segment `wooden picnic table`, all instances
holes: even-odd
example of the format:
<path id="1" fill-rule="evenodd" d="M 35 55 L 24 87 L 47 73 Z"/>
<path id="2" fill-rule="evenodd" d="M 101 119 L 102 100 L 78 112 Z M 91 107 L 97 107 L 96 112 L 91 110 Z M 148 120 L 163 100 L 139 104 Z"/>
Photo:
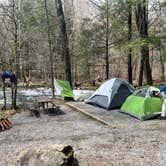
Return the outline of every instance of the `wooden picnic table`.
<path id="1" fill-rule="evenodd" d="M 39 106 L 39 110 L 42 106 L 43 111 L 44 110 L 46 109 L 47 112 L 48 110 L 48 104 L 51 103 L 52 103 L 52 99 L 51 99 L 46 96 L 38 96 L 40 97 L 36 97 L 38 98 L 36 99 Z"/>
<path id="2" fill-rule="evenodd" d="M 40 97 L 36 97 L 38 98 L 36 99 L 39 106 L 39 110 L 42 106 L 42 110 L 44 110 L 48 111 L 48 105 L 49 103 L 52 104 L 52 108 L 55 108 L 53 107 L 58 108 L 59 108 L 59 107 L 56 102 L 55 100 L 48 98 L 48 96 L 38 96 Z"/>

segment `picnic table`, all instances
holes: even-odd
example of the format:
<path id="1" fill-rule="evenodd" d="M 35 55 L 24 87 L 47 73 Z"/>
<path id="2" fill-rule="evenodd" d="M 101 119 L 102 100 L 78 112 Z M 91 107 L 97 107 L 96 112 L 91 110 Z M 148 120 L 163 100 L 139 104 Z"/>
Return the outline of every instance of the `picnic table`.
<path id="1" fill-rule="evenodd" d="M 36 97 L 38 98 L 36 99 L 39 106 L 39 110 L 42 106 L 42 110 L 46 110 L 44 109 L 48 110 L 48 104 L 52 102 L 52 99 L 51 99 L 46 96 L 38 96 L 40 97 Z"/>
<path id="2" fill-rule="evenodd" d="M 48 111 L 49 108 L 48 107 L 49 103 L 52 104 L 52 108 L 55 108 L 53 107 L 58 108 L 60 107 L 57 105 L 55 100 L 48 98 L 48 96 L 38 96 L 40 97 L 36 97 L 38 98 L 36 99 L 39 106 L 39 110 L 42 106 L 42 110 L 44 110 Z"/>

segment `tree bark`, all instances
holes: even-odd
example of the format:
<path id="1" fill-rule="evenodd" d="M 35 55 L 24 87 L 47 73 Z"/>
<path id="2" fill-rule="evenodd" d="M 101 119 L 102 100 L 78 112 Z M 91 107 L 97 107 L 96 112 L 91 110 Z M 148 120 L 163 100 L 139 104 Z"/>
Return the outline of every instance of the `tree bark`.
<path id="1" fill-rule="evenodd" d="M 71 67 L 71 62 L 70 58 L 69 45 L 67 33 L 66 24 L 65 20 L 64 15 L 62 4 L 62 1 L 60 0 L 55 0 L 55 1 L 57 12 L 58 19 L 59 23 L 60 31 L 62 38 L 62 53 L 64 57 L 65 61 L 65 67 L 66 81 L 67 79 L 72 87 L 72 82 Z"/>
<path id="2" fill-rule="evenodd" d="M 108 16 L 109 18 L 108 4 L 108 0 L 107 1 L 107 2 L 106 6 L 107 4 L 106 9 L 106 37 L 105 50 L 105 54 L 106 68 L 106 79 L 109 79 L 109 42 L 108 44 L 109 40 L 108 36 L 109 34 L 108 30 L 109 26 L 109 20 Z"/>
<path id="3" fill-rule="evenodd" d="M 17 107 L 17 102 L 16 104 L 17 96 L 17 80 L 15 83 L 11 83 L 12 99 L 12 103 L 11 107 L 12 109 L 16 109 Z"/>
<path id="4" fill-rule="evenodd" d="M 19 46 L 19 22 L 18 22 L 19 20 L 17 10 L 18 10 L 17 7 L 18 7 L 15 1 L 16 0 L 12 0 L 12 16 L 14 28 L 14 44 L 15 58 L 14 57 L 15 61 L 15 68 L 17 77 L 20 78 L 20 51 L 18 50 Z"/>
<path id="5" fill-rule="evenodd" d="M 165 82 L 165 66 L 164 68 L 165 64 L 165 59 L 162 55 L 161 50 L 161 48 L 159 48 L 160 58 L 161 74 L 161 81 L 164 82 Z"/>
<path id="6" fill-rule="evenodd" d="M 148 1 L 146 0 L 137 1 L 136 9 L 135 13 L 136 17 L 136 20 L 137 28 L 139 32 L 141 40 L 146 43 L 141 43 L 141 59 L 139 81 L 139 85 L 142 85 L 143 77 L 143 71 L 141 70 L 145 70 L 146 83 L 150 85 L 153 83 L 152 79 L 152 75 L 150 66 L 149 57 L 149 46 L 147 41 L 148 35 Z"/>
<path id="7" fill-rule="evenodd" d="M 128 11 L 128 41 L 131 42 L 132 36 L 132 8 L 131 4 L 129 4 Z M 132 85 L 132 48 L 130 47 L 128 51 L 128 80 Z"/>
<path id="8" fill-rule="evenodd" d="M 139 76 L 138 85 L 141 86 L 142 86 L 143 78 L 144 64 L 144 59 L 143 58 L 145 57 L 141 56 L 144 54 L 141 54 L 140 66 L 139 71 Z"/>

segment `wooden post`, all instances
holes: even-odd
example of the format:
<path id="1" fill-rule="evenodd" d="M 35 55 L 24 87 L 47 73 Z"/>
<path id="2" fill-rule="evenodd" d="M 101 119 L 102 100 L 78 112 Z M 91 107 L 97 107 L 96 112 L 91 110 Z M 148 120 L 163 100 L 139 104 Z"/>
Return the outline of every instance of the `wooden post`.
<path id="1" fill-rule="evenodd" d="M 14 98 L 12 99 L 14 99 L 13 103 L 14 105 L 14 109 L 16 109 L 17 105 L 17 82 L 15 82 L 14 85 Z"/>
<path id="2" fill-rule="evenodd" d="M 14 89 L 12 81 L 11 84 L 11 88 L 12 98 L 11 109 L 15 108 L 14 107 L 14 96 L 13 98 L 14 94 Z"/>
<path id="3" fill-rule="evenodd" d="M 4 102 L 4 110 L 6 110 L 6 99 L 5 86 L 5 82 L 3 82 L 3 90 Z"/>
<path id="4" fill-rule="evenodd" d="M 11 83 L 12 97 L 12 103 L 11 107 L 12 109 L 16 109 L 16 105 L 17 91 L 17 83 L 15 82 L 16 83 Z"/>

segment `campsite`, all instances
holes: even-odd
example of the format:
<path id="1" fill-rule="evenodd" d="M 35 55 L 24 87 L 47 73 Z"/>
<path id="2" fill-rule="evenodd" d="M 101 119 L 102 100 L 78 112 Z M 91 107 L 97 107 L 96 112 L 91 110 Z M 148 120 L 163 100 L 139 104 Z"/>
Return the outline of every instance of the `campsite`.
<path id="1" fill-rule="evenodd" d="M 166 71 L 166 0 L 38 0 L 0 0 L 0 158 L 0 166 L 162 166 L 166 165 L 165 153 L 166 149 Z"/>
<path id="2" fill-rule="evenodd" d="M 10 129 L 0 133 L 1 135 L 0 139 L 1 157 L 0 165 L 15 165 L 19 153 L 25 149 L 37 147 L 49 144 L 60 144 L 71 145 L 74 149 L 74 154 L 80 165 L 129 165 L 145 165 L 163 165 L 165 162 L 164 154 L 165 148 L 165 121 L 156 118 L 142 122 L 136 118 L 119 112 L 117 109 L 109 111 L 103 108 L 85 103 L 81 101 L 76 102 L 72 101 L 64 101 L 56 98 L 56 103 L 60 106 L 61 112 L 52 116 L 49 116 L 42 113 L 40 118 L 30 115 L 28 110 L 20 112 L 9 118 L 14 127 Z M 45 88 L 39 88 L 37 89 L 26 89 L 28 93 L 24 95 L 25 89 L 21 89 L 18 92 L 18 98 L 22 98 L 22 102 L 32 101 L 33 97 L 51 95 L 51 89 Z M 77 96 L 83 92 L 76 92 Z M 8 91 L 7 96 L 8 98 Z"/>

